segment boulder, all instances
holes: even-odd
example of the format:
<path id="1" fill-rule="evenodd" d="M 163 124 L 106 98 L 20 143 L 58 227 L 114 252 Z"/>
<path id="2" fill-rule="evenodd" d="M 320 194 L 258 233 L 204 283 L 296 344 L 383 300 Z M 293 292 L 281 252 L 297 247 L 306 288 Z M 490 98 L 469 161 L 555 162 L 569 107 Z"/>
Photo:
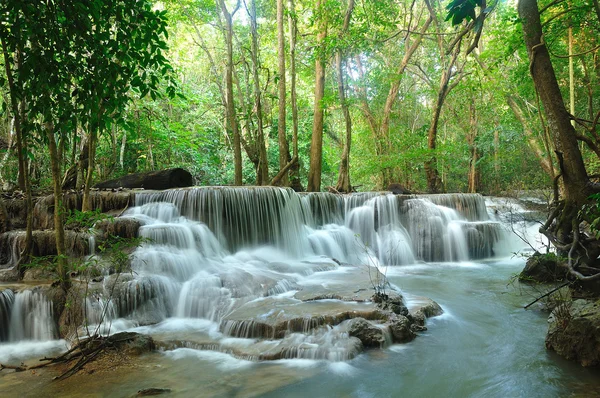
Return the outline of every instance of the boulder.
<path id="1" fill-rule="evenodd" d="M 389 185 L 387 190 L 391 192 L 396 195 L 408 194 L 412 194 L 412 192 L 400 184 L 398 183 L 392 183 Z"/>
<path id="2" fill-rule="evenodd" d="M 139 221 L 133 218 L 121 217 L 103 220 L 97 222 L 94 227 L 100 234 L 100 239 L 106 239 L 111 236 L 120 237 L 125 239 L 129 239 L 137 237 L 139 229 L 141 225 Z"/>
<path id="3" fill-rule="evenodd" d="M 155 350 L 156 346 L 154 340 L 148 335 L 132 332 L 121 332 L 110 336 L 108 339 L 115 348 L 123 350 L 126 354 L 133 355 L 140 355 Z"/>
<path id="4" fill-rule="evenodd" d="M 3 233 L 9 230 L 11 226 L 9 215 L 3 199 L 1 197 L 0 199 L 0 233 Z"/>
<path id="5" fill-rule="evenodd" d="M 92 210 L 97 210 L 104 213 L 112 213 L 114 214 L 135 203 L 135 193 L 131 191 L 121 191 L 117 192 L 107 191 L 92 191 L 90 194 L 91 206 Z M 54 195 L 49 195 L 39 199 L 34 206 L 34 229 L 54 229 Z M 74 210 L 81 210 L 83 196 L 82 192 L 71 191 L 63 194 L 63 205 L 66 212 Z"/>
<path id="6" fill-rule="evenodd" d="M 390 291 L 389 294 L 376 294 L 372 296 L 372 300 L 377 304 L 379 308 L 393 312 L 394 314 L 401 315 L 405 316 L 409 314 L 409 310 L 404 303 L 403 297 L 394 291 Z"/>
<path id="7" fill-rule="evenodd" d="M 413 308 L 410 313 L 408 318 L 413 320 L 414 324 L 424 328 L 426 319 L 437 316 L 442 315 L 444 311 L 439 304 L 434 301 L 430 299 L 423 298 L 424 302 L 417 307 Z"/>
<path id="8" fill-rule="evenodd" d="M 9 229 L 17 229 L 26 227 L 26 222 L 27 214 L 26 203 L 24 198 L 14 198 L 14 197 L 4 201 L 5 207 L 9 221 Z"/>
<path id="9" fill-rule="evenodd" d="M 374 325 L 363 318 L 354 318 L 349 321 L 348 326 L 348 332 L 349 336 L 358 338 L 366 348 L 382 348 L 385 344 L 386 340 L 384 334 L 383 329 Z"/>
<path id="10" fill-rule="evenodd" d="M 525 267 L 519 276 L 519 280 L 523 282 L 535 282 L 548 283 L 562 281 L 565 279 L 568 273 L 568 268 L 554 253 L 542 254 L 537 252 L 528 259 Z"/>
<path id="11" fill-rule="evenodd" d="M 600 364 L 600 300 L 595 300 L 591 301 L 580 299 L 574 301 L 565 303 L 556 307 L 551 314 L 549 320 L 549 327 L 545 343 L 547 349 L 552 350 L 567 359 L 577 361 L 583 366 L 595 366 Z"/>
<path id="12" fill-rule="evenodd" d="M 390 319 L 390 326 L 389 326 L 392 336 L 394 343 L 403 343 L 411 341 L 416 337 L 416 333 L 413 329 L 411 320 L 409 320 L 406 316 L 398 315 Z"/>

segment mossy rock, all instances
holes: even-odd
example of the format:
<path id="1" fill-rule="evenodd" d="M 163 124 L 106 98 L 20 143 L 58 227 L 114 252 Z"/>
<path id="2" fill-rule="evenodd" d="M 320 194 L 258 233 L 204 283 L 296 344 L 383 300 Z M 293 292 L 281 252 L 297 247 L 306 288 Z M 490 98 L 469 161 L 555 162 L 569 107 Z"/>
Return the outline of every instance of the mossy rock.
<path id="1" fill-rule="evenodd" d="M 528 258 L 526 265 L 522 272 L 519 275 L 519 281 L 529 283 L 535 282 L 540 283 L 546 283 L 559 282 L 565 280 L 568 274 L 568 268 L 564 261 L 558 257 L 554 253 L 542 254 L 538 252 Z"/>

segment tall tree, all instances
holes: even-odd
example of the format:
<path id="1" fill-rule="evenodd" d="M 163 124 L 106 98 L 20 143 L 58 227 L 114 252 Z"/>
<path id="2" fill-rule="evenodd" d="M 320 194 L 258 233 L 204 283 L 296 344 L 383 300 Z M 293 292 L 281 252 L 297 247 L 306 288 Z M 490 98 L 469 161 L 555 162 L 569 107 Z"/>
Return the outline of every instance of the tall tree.
<path id="1" fill-rule="evenodd" d="M 290 160 L 288 143 L 286 133 L 286 65 L 285 58 L 286 54 L 285 49 L 284 18 L 284 8 L 283 0 L 277 0 L 276 20 L 277 26 L 277 45 L 278 67 L 278 130 L 279 158 L 279 169 L 282 170 Z M 287 173 L 285 173 L 279 181 L 280 184 L 286 186 L 289 184 Z"/>
<path id="2" fill-rule="evenodd" d="M 257 174 L 257 185 L 264 185 L 268 183 L 269 174 L 268 167 L 268 163 L 263 126 L 262 96 L 259 75 L 260 66 L 259 61 L 258 31 L 256 9 L 256 0 L 251 0 L 249 12 L 251 25 L 251 35 L 252 37 L 251 46 L 252 69 L 254 84 L 255 103 L 257 130 L 256 146 L 259 148 L 259 158 Z M 285 88 L 284 93 L 285 96 Z"/>
<path id="3" fill-rule="evenodd" d="M 338 95 L 344 119 L 345 129 L 345 137 L 339 170 L 338 179 L 335 189 L 339 192 L 352 192 L 352 187 L 350 181 L 350 156 L 352 133 L 352 122 L 346 95 L 345 75 L 343 65 L 345 60 L 344 49 L 340 48 L 336 51 L 335 59 L 338 88 Z M 339 35 L 342 42 L 345 35 L 347 34 L 355 4 L 354 0 L 349 0 L 346 8 L 342 30 Z"/>
<path id="4" fill-rule="evenodd" d="M 322 155 L 323 130 L 324 124 L 324 106 L 323 102 L 325 89 L 325 70 L 327 59 L 326 52 L 327 22 L 326 9 L 324 6 L 324 0 L 316 0 L 314 9 L 316 15 L 317 39 L 315 60 L 314 106 L 312 135 L 310 151 L 310 163 L 308 177 L 308 185 L 307 190 L 310 192 L 320 191 L 321 187 Z"/>
<path id="5" fill-rule="evenodd" d="M 237 121 L 234 101 L 233 78 L 233 70 L 234 66 L 233 59 L 233 25 L 232 16 L 236 13 L 240 6 L 240 0 L 238 0 L 234 9 L 230 14 L 224 0 L 217 0 L 225 21 L 226 66 L 225 78 L 226 108 L 227 129 L 230 136 L 233 136 L 234 168 L 234 185 L 242 185 L 242 167 L 241 144 L 239 129 Z"/>
<path id="6" fill-rule="evenodd" d="M 433 193 L 440 193 L 443 189 L 443 182 L 439 174 L 437 164 L 437 158 L 435 154 L 437 143 L 437 133 L 442 110 L 447 97 L 452 90 L 459 83 L 463 76 L 464 64 L 457 66 L 457 62 L 461 49 L 462 38 L 457 36 L 446 48 L 443 38 L 443 30 L 438 20 L 436 11 L 428 0 L 425 0 L 432 19 L 435 21 L 437 37 L 438 48 L 442 65 L 442 70 L 433 108 L 430 124 L 427 134 L 428 138 L 428 149 L 432 152 L 429 159 L 426 161 L 424 166 L 426 175 L 428 192 Z M 448 61 L 446 54 L 451 54 Z M 449 82 L 453 80 L 452 84 Z"/>
<path id="7" fill-rule="evenodd" d="M 21 190 L 25 191 L 26 215 L 26 232 L 23 250 L 20 254 L 20 263 L 17 267 L 20 273 L 22 269 L 21 265 L 28 262 L 33 248 L 33 240 L 32 236 L 33 224 L 33 203 L 31 183 L 29 175 L 29 170 L 27 136 L 23 130 L 25 122 L 23 89 L 22 85 L 18 88 L 13 75 L 13 67 L 18 70 L 21 64 L 17 57 L 22 56 L 22 51 L 25 44 L 22 36 L 13 35 L 8 30 L 12 28 L 18 31 L 22 22 L 22 17 L 17 10 L 12 10 L 13 16 L 13 23 L 12 27 L 1 24 L 0 36 L 10 99 L 10 110 L 12 114 L 16 140 L 16 148 L 17 152 L 19 173 L 18 174 L 18 183 Z M 12 48 L 9 48 L 9 38 L 13 38 Z M 21 102 L 19 105 L 19 98 L 21 98 Z M 10 54 L 14 54 L 12 58 Z"/>
<path id="8" fill-rule="evenodd" d="M 298 145 L 298 111 L 296 87 L 297 76 L 296 75 L 296 53 L 297 27 L 295 5 L 294 0 L 288 0 L 288 23 L 289 45 L 289 52 L 290 94 L 290 103 L 292 114 L 292 136 L 293 156 L 294 162 L 290 169 L 290 173 L 291 187 L 297 191 L 304 191 L 300 181 Z"/>
<path id="9" fill-rule="evenodd" d="M 37 134 L 48 146 L 54 198 L 54 222 L 57 251 L 57 270 L 63 289 L 68 287 L 64 226 L 65 213 L 62 205 L 61 166 L 64 143 L 79 124 L 96 133 L 110 123 L 109 116 L 119 118 L 120 108 L 124 106 L 132 88 L 156 97 L 156 82 L 159 78 L 151 72 L 158 68 L 165 74 L 170 68 L 160 50 L 167 44 L 159 38 L 167 32 L 165 12 L 153 11 L 149 2 L 136 0 L 103 1 L 89 2 L 81 0 L 67 3 L 50 1 L 40 2 L 35 8 L 28 4 L 10 3 L 15 7 L 2 9 L 4 21 L 13 22 L 18 18 L 24 22 L 17 31 L 2 24 L 2 38 L 6 48 L 14 48 L 10 43 L 22 43 L 24 56 L 18 67 L 19 74 L 14 76 L 13 87 L 20 87 L 20 96 L 26 107 L 26 129 Z M 88 173 L 88 187 L 91 177 Z"/>

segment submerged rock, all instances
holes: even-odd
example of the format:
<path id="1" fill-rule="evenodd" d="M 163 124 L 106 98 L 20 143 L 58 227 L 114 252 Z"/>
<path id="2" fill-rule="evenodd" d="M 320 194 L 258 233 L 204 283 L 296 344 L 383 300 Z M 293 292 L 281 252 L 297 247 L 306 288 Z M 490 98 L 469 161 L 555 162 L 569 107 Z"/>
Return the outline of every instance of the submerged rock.
<path id="1" fill-rule="evenodd" d="M 142 389 L 137 392 L 137 396 L 152 396 L 164 394 L 172 392 L 171 391 L 171 389 L 165 388 L 148 388 L 146 389 Z"/>
<path id="2" fill-rule="evenodd" d="M 583 366 L 595 366 L 600 365 L 600 300 L 590 301 L 581 299 L 565 303 L 556 307 L 553 311 L 549 319 L 549 327 L 545 342 L 546 348 L 554 351 L 567 359 L 577 361 Z"/>

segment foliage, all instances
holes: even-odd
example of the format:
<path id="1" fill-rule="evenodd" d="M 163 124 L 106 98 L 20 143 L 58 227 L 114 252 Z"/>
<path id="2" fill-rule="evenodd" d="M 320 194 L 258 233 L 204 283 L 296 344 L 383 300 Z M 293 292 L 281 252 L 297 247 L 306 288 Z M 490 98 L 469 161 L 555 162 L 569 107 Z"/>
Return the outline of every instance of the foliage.
<path id="1" fill-rule="evenodd" d="M 92 228 L 96 222 L 104 220 L 112 220 L 114 218 L 104 213 L 99 209 L 88 211 L 80 211 L 76 209 L 70 211 L 65 220 L 65 227 L 70 229 L 79 230 L 88 230 Z"/>
<path id="2" fill-rule="evenodd" d="M 97 179 L 108 179 L 132 172 L 171 167 L 186 167 L 199 185 L 230 184 L 233 180 L 232 142 L 224 132 L 224 106 L 222 92 L 225 53 L 219 9 L 214 1 L 196 0 L 154 3 L 149 0 L 107 0 L 95 2 L 76 1 L 60 7 L 24 7 L 24 2 L 8 1 L 0 8 L 0 34 L 5 37 L 22 97 L 26 100 L 26 129 L 33 186 L 45 189 L 51 181 L 44 129 L 50 121 L 55 126 L 63 171 L 76 162 L 84 137 L 97 130 L 99 137 L 96 147 Z M 525 109 L 526 121 L 542 145 L 543 118 L 529 74 L 529 66 L 514 3 L 467 1 L 431 2 L 444 34 L 454 35 L 451 22 L 473 30 L 466 38 L 481 30 L 485 15 L 485 32 L 479 40 L 479 50 L 465 59 L 466 77 L 450 94 L 440 118 L 437 150 L 427 150 L 427 131 L 441 71 L 439 47 L 432 24 L 400 80 L 397 100 L 390 115 L 390 136 L 374 136 L 360 100 L 364 92 L 376 123 L 380 123 L 390 86 L 398 77 L 395 72 L 399 56 L 414 39 L 407 31 L 420 29 L 427 15 L 425 4 L 404 0 L 370 2 L 358 0 L 348 32 L 341 34 L 346 0 L 326 0 L 321 12 L 328 23 L 328 36 L 321 54 L 328 59 L 325 93 L 325 129 L 323 171 L 324 186 L 335 185 L 345 129 L 338 99 L 333 54 L 340 49 L 346 57 L 347 98 L 354 128 L 350 170 L 353 183 L 361 190 L 382 189 L 382 173 L 391 169 L 398 182 L 417 192 L 426 190 L 423 163 L 436 156 L 446 191 L 466 191 L 472 144 L 467 143 L 469 106 L 474 103 L 478 122 L 474 141 L 478 150 L 479 192 L 496 193 L 515 187 L 534 188 L 548 186 L 552 180 L 540 170 L 538 159 L 532 156 L 524 129 L 506 105 L 505 95 L 514 95 Z M 315 28 L 312 2 L 297 1 L 294 10 L 285 10 L 298 22 L 297 67 L 300 175 L 305 186 L 313 115 Z M 258 1 L 259 73 L 270 178 L 278 171 L 277 115 L 278 109 L 275 4 Z M 257 113 L 253 90 L 249 17 L 242 6 L 233 19 L 236 111 L 248 149 L 256 144 Z M 564 22 L 571 18 L 576 52 L 583 53 L 599 43 L 589 32 L 599 25 L 588 3 L 577 1 L 569 11 L 562 2 L 551 6 L 544 13 L 547 29 L 545 34 L 551 53 L 561 57 L 568 52 Z M 575 58 L 575 114 L 589 120 L 589 110 L 598 108 L 598 73 L 593 60 L 597 50 Z M 13 145 L 0 147 L 0 180 L 15 181 L 17 174 Z M 255 184 L 256 170 L 249 152 L 244 154 L 244 184 Z M 12 114 L 6 111 L 0 125 L 0 139 L 9 142 Z M 559 81 L 568 79 L 568 59 L 554 57 Z M 591 173 L 600 168 L 595 152 L 583 149 Z M 287 136 L 291 141 L 292 118 L 287 112 Z M 2 98 L 7 101 L 5 84 Z"/>

